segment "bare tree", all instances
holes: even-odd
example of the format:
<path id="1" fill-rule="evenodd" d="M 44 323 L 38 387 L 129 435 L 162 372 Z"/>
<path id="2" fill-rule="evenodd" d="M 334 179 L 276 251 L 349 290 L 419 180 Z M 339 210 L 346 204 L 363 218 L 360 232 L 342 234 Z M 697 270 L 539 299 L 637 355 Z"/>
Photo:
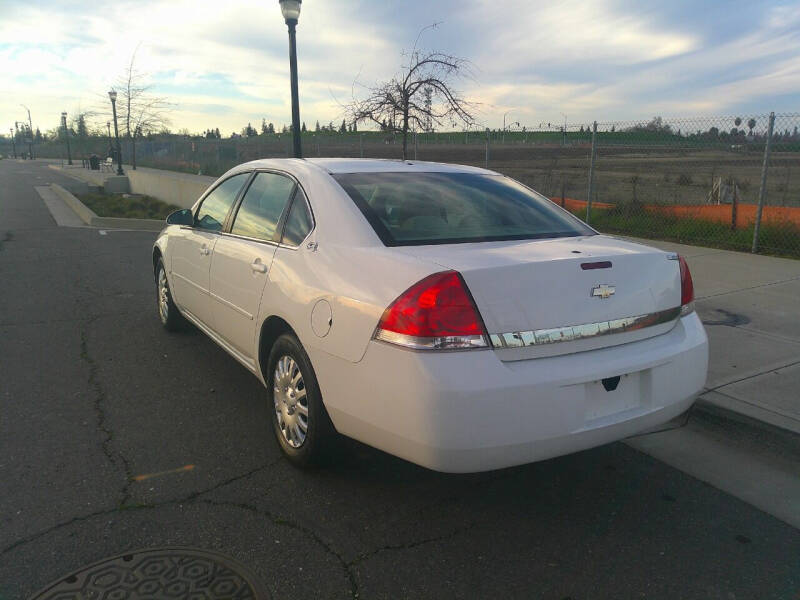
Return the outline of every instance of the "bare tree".
<path id="1" fill-rule="evenodd" d="M 406 160 L 408 135 L 410 130 L 430 130 L 433 125 L 454 124 L 459 121 L 468 126 L 475 123 L 473 112 L 475 105 L 465 99 L 453 86 L 455 81 L 469 75 L 470 63 L 465 59 L 437 51 L 424 51 L 418 48 L 420 38 L 426 30 L 435 28 L 437 23 L 422 29 L 399 72 L 387 81 L 378 83 L 373 87 L 362 86 L 367 90 L 364 98 L 357 98 L 354 91 L 351 102 L 343 107 L 346 114 L 353 123 L 371 122 L 377 125 L 384 131 L 402 135 L 402 158 Z"/>
<path id="2" fill-rule="evenodd" d="M 117 80 L 116 87 L 120 96 L 122 134 L 132 142 L 132 168 L 136 170 L 136 138 L 161 130 L 167 126 L 170 122 L 168 114 L 172 106 L 164 97 L 153 96 L 150 92 L 152 85 L 147 82 L 147 76 L 136 69 L 135 62 L 138 47 L 132 54 L 130 62 L 122 76 Z"/>

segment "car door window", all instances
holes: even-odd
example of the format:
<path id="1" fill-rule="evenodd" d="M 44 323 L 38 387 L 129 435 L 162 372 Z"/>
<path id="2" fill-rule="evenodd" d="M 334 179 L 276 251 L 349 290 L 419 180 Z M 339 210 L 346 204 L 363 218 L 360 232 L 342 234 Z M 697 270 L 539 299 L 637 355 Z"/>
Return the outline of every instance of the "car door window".
<path id="1" fill-rule="evenodd" d="M 262 172 L 257 174 L 246 192 L 237 213 L 231 229 L 232 234 L 268 241 L 274 240 L 278 223 L 293 190 L 295 185 L 293 180 L 285 176 L 273 173 Z"/>
<path id="2" fill-rule="evenodd" d="M 195 226 L 201 229 L 213 231 L 221 231 L 228 213 L 236 198 L 241 187 L 251 173 L 242 173 L 233 176 L 224 181 L 205 197 L 197 213 L 195 219 Z"/>
<path id="3" fill-rule="evenodd" d="M 281 242 L 291 246 L 299 246 L 312 229 L 312 221 L 305 194 L 298 188 L 287 218 Z"/>

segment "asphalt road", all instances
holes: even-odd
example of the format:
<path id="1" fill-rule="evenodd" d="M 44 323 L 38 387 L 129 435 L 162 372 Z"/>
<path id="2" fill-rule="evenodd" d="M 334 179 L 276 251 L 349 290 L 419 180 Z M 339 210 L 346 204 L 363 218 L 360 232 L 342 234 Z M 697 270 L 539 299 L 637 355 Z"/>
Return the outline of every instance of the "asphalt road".
<path id="1" fill-rule="evenodd" d="M 347 443 L 333 466 L 303 473 L 283 461 L 269 427 L 265 394 L 257 380 L 197 330 L 171 335 L 161 329 L 156 312 L 150 253 L 154 234 L 57 227 L 33 186 L 49 181 L 70 182 L 40 164 L 1 160 L 0 173 L 0 599 L 21 598 L 81 566 L 131 549 L 175 545 L 214 549 L 233 557 L 254 570 L 275 598 L 371 598 L 482 597 L 568 599 L 614 598 L 797 599 L 800 594 L 800 532 L 759 510 L 621 443 L 531 465 L 486 474 L 454 476 L 431 472 L 355 443 Z M 141 479 L 135 477 L 188 466 L 194 468 Z"/>

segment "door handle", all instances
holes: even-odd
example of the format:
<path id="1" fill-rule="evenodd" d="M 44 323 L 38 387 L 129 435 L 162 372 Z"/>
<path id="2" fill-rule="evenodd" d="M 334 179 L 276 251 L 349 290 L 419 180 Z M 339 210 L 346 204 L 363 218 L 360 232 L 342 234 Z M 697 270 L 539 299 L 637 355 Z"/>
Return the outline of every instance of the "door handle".
<path id="1" fill-rule="evenodd" d="M 200 250 L 200 254 L 205 256 L 210 254 L 210 250 L 205 244 L 201 246 Z"/>
<path id="2" fill-rule="evenodd" d="M 256 259 L 253 263 L 250 264 L 251 268 L 254 272 L 265 273 L 267 272 L 267 265 L 263 264 L 260 259 Z"/>

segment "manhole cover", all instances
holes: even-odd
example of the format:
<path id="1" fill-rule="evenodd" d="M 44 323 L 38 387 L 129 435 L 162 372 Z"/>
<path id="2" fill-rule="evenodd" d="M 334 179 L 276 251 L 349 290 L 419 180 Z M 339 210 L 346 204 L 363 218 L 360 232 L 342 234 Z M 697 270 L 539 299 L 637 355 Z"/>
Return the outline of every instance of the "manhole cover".
<path id="1" fill-rule="evenodd" d="M 205 550 L 186 548 L 163 548 L 136 551 L 103 560 L 78 570 L 54 583 L 32 597 L 31 600 L 148 600 L 175 598 L 183 600 L 214 600 L 218 599 L 261 600 L 268 597 L 261 586 L 247 568 L 226 556 Z"/>

